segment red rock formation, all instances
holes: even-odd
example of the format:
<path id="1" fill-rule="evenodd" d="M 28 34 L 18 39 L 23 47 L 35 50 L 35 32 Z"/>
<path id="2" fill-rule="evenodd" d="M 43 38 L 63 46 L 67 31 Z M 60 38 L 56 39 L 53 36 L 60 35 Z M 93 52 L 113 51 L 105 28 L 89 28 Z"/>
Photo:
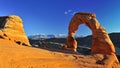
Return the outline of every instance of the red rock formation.
<path id="1" fill-rule="evenodd" d="M 0 38 L 10 40 L 15 42 L 20 45 L 23 45 L 30 46 L 28 39 L 24 31 L 22 21 L 20 17 L 12 15 L 13 16 L 8 16 L 0 17 Z"/>
<path id="2" fill-rule="evenodd" d="M 66 44 L 68 45 L 66 47 L 66 45 L 61 48 L 64 49 L 71 50 L 76 52 L 77 45 L 77 41 L 73 38 L 75 37 L 68 36 L 67 38 L 67 42 L 70 42 Z"/>
<path id="3" fill-rule="evenodd" d="M 102 27 L 96 18 L 96 15 L 92 13 L 76 13 L 72 19 L 69 25 L 68 32 L 69 30 L 67 40 L 67 44 L 66 48 L 63 49 L 68 49 L 68 48 L 73 50 L 76 51 L 77 44 L 75 42 L 76 40 L 74 38 L 74 35 L 76 31 L 77 30 L 79 25 L 82 24 L 86 24 L 86 26 L 87 26 L 91 29 L 92 33 L 92 42 L 91 53 L 94 54 L 101 54 L 105 57 L 101 60 L 102 63 L 107 65 L 109 66 L 113 64 L 114 63 L 119 63 L 117 58 L 116 58 L 114 45 L 113 44 L 110 39 L 107 32 L 106 31 L 104 27 Z M 73 37 L 73 40 L 70 39 L 72 39 Z"/>

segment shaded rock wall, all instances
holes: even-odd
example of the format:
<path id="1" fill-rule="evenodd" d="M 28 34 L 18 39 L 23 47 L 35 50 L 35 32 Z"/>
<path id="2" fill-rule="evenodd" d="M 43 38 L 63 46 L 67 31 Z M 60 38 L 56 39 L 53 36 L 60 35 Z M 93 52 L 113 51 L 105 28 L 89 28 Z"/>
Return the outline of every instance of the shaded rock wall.
<path id="1" fill-rule="evenodd" d="M 0 17 L 0 37 L 4 39 L 11 40 L 15 42 L 20 45 L 30 46 L 28 39 L 24 31 L 23 24 L 22 23 L 22 19 L 20 17 L 13 15 L 9 16 L 6 16 Z"/>

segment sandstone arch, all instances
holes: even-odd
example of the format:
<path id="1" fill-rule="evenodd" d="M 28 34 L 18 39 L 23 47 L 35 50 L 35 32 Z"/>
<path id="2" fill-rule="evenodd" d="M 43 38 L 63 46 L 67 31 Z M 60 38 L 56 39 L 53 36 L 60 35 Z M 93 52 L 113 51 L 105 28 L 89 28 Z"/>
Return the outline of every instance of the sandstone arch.
<path id="1" fill-rule="evenodd" d="M 112 64 L 114 62 L 118 62 L 118 61 L 115 54 L 115 50 L 114 46 L 109 37 L 107 32 L 106 32 L 105 28 L 101 26 L 99 22 L 96 18 L 96 15 L 92 13 L 86 13 L 82 12 L 80 13 L 76 13 L 72 19 L 69 25 L 68 30 L 67 45 L 67 46 L 62 47 L 65 49 L 72 50 L 76 51 L 77 46 L 77 42 L 74 38 L 75 32 L 77 31 L 78 27 L 80 24 L 84 24 L 91 29 L 92 33 L 92 41 L 91 54 L 100 54 L 104 55 L 104 59 L 106 60 L 102 60 L 104 64 Z M 109 60 L 112 59 L 115 58 L 114 60 Z M 111 57 L 113 58 L 110 58 Z M 108 59 L 105 59 L 106 58 Z"/>

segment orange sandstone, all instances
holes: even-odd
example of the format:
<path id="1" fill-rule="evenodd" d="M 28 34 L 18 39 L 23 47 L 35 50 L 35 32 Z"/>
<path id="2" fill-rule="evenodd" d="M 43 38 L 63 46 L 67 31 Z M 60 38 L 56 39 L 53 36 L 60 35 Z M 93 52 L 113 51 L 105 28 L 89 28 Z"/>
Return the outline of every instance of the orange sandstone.
<path id="1" fill-rule="evenodd" d="M 20 17 L 13 15 L 9 16 L 6 16 L 0 17 L 0 36 L 1 38 L 13 41 L 20 45 L 23 45 L 30 46 L 28 39 L 24 31 L 23 26 L 22 19 Z"/>
<path id="2" fill-rule="evenodd" d="M 82 13 L 76 13 L 72 19 L 69 25 L 68 31 L 67 44 L 66 48 L 63 49 L 68 49 L 68 48 L 73 50 L 76 51 L 77 44 L 75 43 L 76 39 L 75 41 L 74 37 L 75 33 L 78 28 L 80 24 L 84 24 L 91 29 L 92 33 L 92 43 L 91 52 L 93 55 L 97 54 L 101 54 L 105 57 L 100 61 L 104 64 L 110 66 L 114 63 L 119 63 L 117 58 L 115 54 L 115 49 L 113 44 L 108 35 L 108 34 L 103 26 L 101 26 L 99 22 L 96 18 L 96 15 L 92 13 L 80 12 Z M 72 39 L 73 37 L 73 40 L 70 39 Z"/>

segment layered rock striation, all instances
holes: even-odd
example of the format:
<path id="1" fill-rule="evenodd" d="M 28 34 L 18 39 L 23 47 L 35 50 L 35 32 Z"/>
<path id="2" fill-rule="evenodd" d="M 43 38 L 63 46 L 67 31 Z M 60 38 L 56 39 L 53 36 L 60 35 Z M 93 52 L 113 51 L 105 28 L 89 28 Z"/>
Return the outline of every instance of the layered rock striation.
<path id="1" fill-rule="evenodd" d="M 10 40 L 20 45 L 30 46 L 29 41 L 24 31 L 22 20 L 19 16 L 12 15 L 10 16 L 4 16 L 0 17 L 0 39 L 3 39 Z"/>

